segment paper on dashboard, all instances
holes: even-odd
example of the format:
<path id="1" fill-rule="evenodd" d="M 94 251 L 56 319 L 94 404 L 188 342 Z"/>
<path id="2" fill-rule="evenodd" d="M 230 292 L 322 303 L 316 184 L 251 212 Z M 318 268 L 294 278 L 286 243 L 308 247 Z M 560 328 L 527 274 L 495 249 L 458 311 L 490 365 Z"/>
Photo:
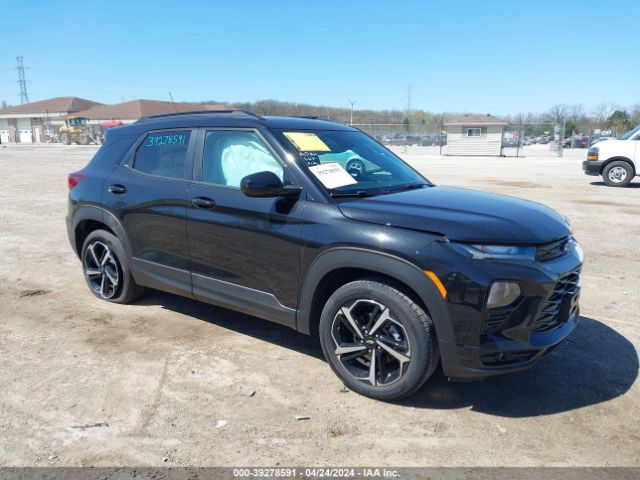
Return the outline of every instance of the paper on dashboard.
<path id="1" fill-rule="evenodd" d="M 324 186 L 330 189 L 336 188 L 348 185 L 356 184 L 357 182 L 340 164 L 333 162 L 335 163 L 328 163 L 309 167 L 309 170 L 322 182 Z"/>

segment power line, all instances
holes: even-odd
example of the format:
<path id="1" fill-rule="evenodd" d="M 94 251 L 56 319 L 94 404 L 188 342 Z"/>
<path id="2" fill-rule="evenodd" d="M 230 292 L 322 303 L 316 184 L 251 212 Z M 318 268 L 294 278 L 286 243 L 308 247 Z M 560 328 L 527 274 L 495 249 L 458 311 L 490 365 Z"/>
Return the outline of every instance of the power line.
<path id="1" fill-rule="evenodd" d="M 16 57 L 17 65 L 16 69 L 18 72 L 18 78 L 19 76 L 18 82 L 20 86 L 20 90 L 21 104 L 29 103 L 29 99 L 27 89 L 25 74 L 25 69 L 23 61 L 23 56 Z"/>

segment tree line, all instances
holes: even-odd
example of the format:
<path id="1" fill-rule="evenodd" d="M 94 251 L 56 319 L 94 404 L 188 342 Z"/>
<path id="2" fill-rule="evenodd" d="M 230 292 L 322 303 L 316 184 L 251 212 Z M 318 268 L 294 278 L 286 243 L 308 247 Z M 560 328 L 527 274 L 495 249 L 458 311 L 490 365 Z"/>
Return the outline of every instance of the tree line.
<path id="1" fill-rule="evenodd" d="M 640 103 L 625 108 L 612 103 L 600 102 L 587 111 L 583 104 L 558 104 L 541 113 L 528 112 L 501 117 L 514 128 L 522 124 L 526 134 L 538 135 L 553 128 L 553 124 L 565 122 L 565 134 L 578 133 L 592 134 L 595 130 L 612 130 L 614 134 L 620 134 L 640 124 Z M 274 100 L 261 100 L 253 102 L 222 102 L 211 100 L 201 103 L 223 103 L 235 108 L 249 110 L 262 115 L 280 115 L 327 117 L 349 124 L 351 117 L 350 108 L 323 106 Z M 397 110 L 385 110 L 353 109 L 353 123 L 363 125 L 370 124 L 441 125 L 448 120 L 465 114 L 460 112 L 434 112 L 418 109 L 409 111 Z M 482 115 L 488 112 L 466 112 L 475 115 Z"/>

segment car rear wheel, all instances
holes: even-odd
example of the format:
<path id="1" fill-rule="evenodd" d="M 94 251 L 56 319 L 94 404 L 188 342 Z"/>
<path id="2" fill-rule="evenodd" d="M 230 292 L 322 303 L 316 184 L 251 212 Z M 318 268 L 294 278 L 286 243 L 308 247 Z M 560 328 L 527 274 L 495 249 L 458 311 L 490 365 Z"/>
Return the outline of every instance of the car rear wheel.
<path id="1" fill-rule="evenodd" d="M 139 298 L 144 291 L 135 281 L 126 262 L 126 257 L 123 246 L 118 238 L 106 230 L 95 230 L 89 234 L 83 244 L 81 255 L 83 269 L 86 281 L 93 294 L 100 299 L 116 303 L 129 303 Z"/>
<path id="2" fill-rule="evenodd" d="M 410 298 L 392 285 L 374 279 L 354 281 L 343 286 L 331 295 L 322 312 L 319 329 L 323 352 L 332 369 L 350 389 L 366 396 L 382 400 L 394 400 L 410 395 L 426 382 L 433 372 L 438 362 L 437 344 L 432 321 L 422 308 Z"/>
<path id="3" fill-rule="evenodd" d="M 633 169 L 627 162 L 621 161 L 614 161 L 605 167 L 602 173 L 603 179 L 606 185 L 617 187 L 625 187 L 630 183 L 633 177 Z"/>

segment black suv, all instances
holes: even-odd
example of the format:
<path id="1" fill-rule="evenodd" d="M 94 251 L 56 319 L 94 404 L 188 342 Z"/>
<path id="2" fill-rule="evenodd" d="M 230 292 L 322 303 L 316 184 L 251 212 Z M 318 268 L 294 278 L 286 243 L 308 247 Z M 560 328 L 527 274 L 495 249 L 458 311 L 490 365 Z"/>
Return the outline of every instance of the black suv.
<path id="1" fill-rule="evenodd" d="M 307 118 L 265 117 L 242 111 L 180 113 L 142 119 L 134 124 L 109 130 L 104 144 L 85 168 L 69 175 L 69 208 L 67 224 L 71 244 L 80 258 L 88 286 L 97 297 L 120 304 L 136 300 L 148 286 L 271 320 L 307 334 L 318 335 L 328 363 L 349 388 L 364 395 L 387 400 L 401 398 L 420 388 L 441 361 L 444 374 L 455 380 L 519 371 L 530 366 L 565 340 L 578 323 L 579 276 L 583 255 L 564 217 L 542 205 L 504 196 L 434 185 L 373 139 L 357 129 L 336 122 Z M 361 167 L 348 172 L 345 159 L 356 154 L 363 159 Z"/>

